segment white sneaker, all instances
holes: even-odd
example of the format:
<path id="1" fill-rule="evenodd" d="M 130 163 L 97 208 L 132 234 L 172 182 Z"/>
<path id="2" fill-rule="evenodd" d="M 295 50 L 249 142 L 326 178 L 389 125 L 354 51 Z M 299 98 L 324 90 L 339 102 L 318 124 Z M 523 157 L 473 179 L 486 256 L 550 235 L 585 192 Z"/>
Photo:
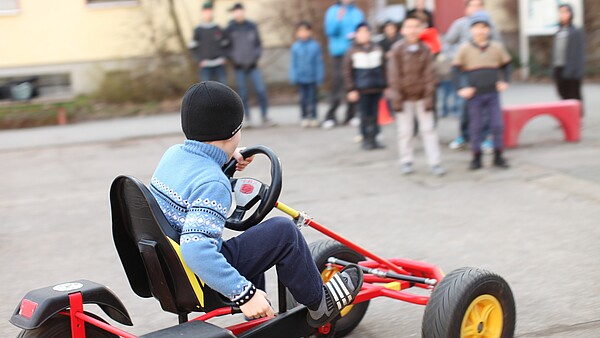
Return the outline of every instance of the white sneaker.
<path id="1" fill-rule="evenodd" d="M 327 120 L 323 122 L 322 127 L 324 129 L 332 129 L 336 124 L 334 120 Z"/>
<path id="2" fill-rule="evenodd" d="M 356 117 L 354 117 L 349 121 L 349 125 L 353 127 L 357 127 L 360 126 L 361 120 L 360 122 L 360 118 Z"/>
<path id="3" fill-rule="evenodd" d="M 274 121 L 269 118 L 264 118 L 262 122 L 262 127 L 273 127 L 277 125 Z"/>
<path id="4" fill-rule="evenodd" d="M 411 174 L 414 172 L 412 165 L 412 163 L 403 163 L 401 167 L 401 171 L 402 175 L 406 175 Z"/>
<path id="5" fill-rule="evenodd" d="M 452 150 L 459 150 L 466 147 L 467 145 L 466 141 L 465 140 L 462 136 L 460 136 L 456 138 L 456 139 L 449 143 L 449 148 Z"/>
<path id="6" fill-rule="evenodd" d="M 436 165 L 431 168 L 431 173 L 436 176 L 441 177 L 439 176 L 444 176 L 446 173 L 445 169 L 440 165 Z"/>
<path id="7" fill-rule="evenodd" d="M 314 128 L 318 127 L 319 125 L 319 123 L 317 119 L 311 119 L 309 122 L 309 127 Z"/>
<path id="8" fill-rule="evenodd" d="M 300 124 L 302 128 L 308 128 L 310 124 L 310 121 L 307 119 L 302 119 L 301 124 Z"/>

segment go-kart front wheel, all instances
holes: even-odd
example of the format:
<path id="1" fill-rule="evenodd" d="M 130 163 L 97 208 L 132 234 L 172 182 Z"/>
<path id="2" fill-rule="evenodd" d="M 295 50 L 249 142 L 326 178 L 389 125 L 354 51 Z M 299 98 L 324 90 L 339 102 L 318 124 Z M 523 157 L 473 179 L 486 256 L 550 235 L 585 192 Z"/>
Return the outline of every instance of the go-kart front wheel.
<path id="1" fill-rule="evenodd" d="M 57 315 L 47 320 L 38 328 L 30 330 L 23 330 L 16 338 L 72 338 L 70 318 L 62 315 Z M 91 324 L 85 324 L 86 332 L 86 338 L 118 338 L 118 336 L 103 330 Z"/>
<path id="2" fill-rule="evenodd" d="M 332 240 L 322 240 L 308 244 L 312 256 L 319 270 L 325 283 L 330 280 L 335 274 L 339 272 L 339 269 L 327 267 L 327 261 L 329 257 L 335 257 L 350 262 L 354 263 L 365 260 L 364 256 L 356 252 L 336 241 Z M 335 333 L 334 337 L 338 338 L 348 335 L 360 322 L 364 316 L 369 306 L 369 301 L 365 301 L 357 304 L 352 304 L 342 309 L 340 318 L 335 322 Z"/>
<path id="3" fill-rule="evenodd" d="M 473 268 L 460 268 L 445 276 L 435 288 L 425 309 L 422 326 L 422 338 L 452 338 L 456 337 L 467 338 L 512 338 L 514 334 L 516 315 L 515 304 L 512 292 L 508 284 L 502 277 L 485 270 Z"/>

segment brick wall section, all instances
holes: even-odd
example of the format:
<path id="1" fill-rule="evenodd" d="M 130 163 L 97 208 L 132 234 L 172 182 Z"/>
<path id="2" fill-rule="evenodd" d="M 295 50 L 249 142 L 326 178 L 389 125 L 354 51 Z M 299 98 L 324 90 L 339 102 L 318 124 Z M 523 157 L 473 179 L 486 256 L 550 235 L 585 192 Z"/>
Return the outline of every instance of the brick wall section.
<path id="1" fill-rule="evenodd" d="M 597 77 L 600 76 L 600 1 L 596 0 L 585 0 L 584 3 L 586 16 L 585 17 L 586 38 L 587 48 L 587 53 L 588 60 L 587 64 L 588 68 L 588 73 Z"/>

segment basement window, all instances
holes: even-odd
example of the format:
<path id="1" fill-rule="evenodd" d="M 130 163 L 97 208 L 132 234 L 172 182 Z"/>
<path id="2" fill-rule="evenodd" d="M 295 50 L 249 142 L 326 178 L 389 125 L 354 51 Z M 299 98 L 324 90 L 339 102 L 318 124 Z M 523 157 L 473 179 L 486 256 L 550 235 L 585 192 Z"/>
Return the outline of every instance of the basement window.
<path id="1" fill-rule="evenodd" d="M 87 6 L 90 8 L 105 8 L 124 7 L 128 7 L 137 6 L 141 5 L 139 0 L 86 0 Z"/>
<path id="2" fill-rule="evenodd" d="M 0 15 L 11 15 L 18 14 L 20 11 L 19 0 L 0 0 Z"/>

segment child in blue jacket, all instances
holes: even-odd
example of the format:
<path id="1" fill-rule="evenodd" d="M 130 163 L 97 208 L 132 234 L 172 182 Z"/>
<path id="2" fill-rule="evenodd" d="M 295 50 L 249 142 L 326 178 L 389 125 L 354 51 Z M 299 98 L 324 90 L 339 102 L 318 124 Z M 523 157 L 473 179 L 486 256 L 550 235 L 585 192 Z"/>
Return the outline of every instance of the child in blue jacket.
<path id="1" fill-rule="evenodd" d="M 303 21 L 297 24 L 296 33 L 297 41 L 291 46 L 291 61 L 289 71 L 290 83 L 299 86 L 301 111 L 301 123 L 302 127 L 318 127 L 317 114 L 317 102 L 318 86 L 323 83 L 324 75 L 324 69 L 321 46 L 312 37 L 312 26 L 308 21 Z"/>
<path id="2" fill-rule="evenodd" d="M 276 267 L 279 279 L 297 301 L 308 308 L 307 323 L 315 328 L 321 326 L 338 316 L 342 308 L 352 302 L 362 286 L 362 273 L 356 265 L 349 265 L 325 284 L 312 258 L 306 241 L 294 223 L 288 218 L 274 217 L 254 226 L 237 236 L 226 240 L 222 238 L 225 223 L 232 206 L 232 187 L 222 168 L 233 156 L 238 162 L 237 171 L 245 168 L 252 160 L 242 158 L 237 148 L 240 141 L 244 107 L 241 99 L 232 89 L 218 82 L 208 81 L 193 85 L 184 95 L 181 108 L 182 128 L 186 138 L 183 144 L 174 145 L 165 152 L 152 177 L 150 189 L 171 226 L 181 234 L 180 243 L 182 257 L 191 270 L 207 285 L 232 301 L 249 318 L 274 317 L 274 312 L 264 291 L 265 285 L 264 272 L 272 267 Z"/>

